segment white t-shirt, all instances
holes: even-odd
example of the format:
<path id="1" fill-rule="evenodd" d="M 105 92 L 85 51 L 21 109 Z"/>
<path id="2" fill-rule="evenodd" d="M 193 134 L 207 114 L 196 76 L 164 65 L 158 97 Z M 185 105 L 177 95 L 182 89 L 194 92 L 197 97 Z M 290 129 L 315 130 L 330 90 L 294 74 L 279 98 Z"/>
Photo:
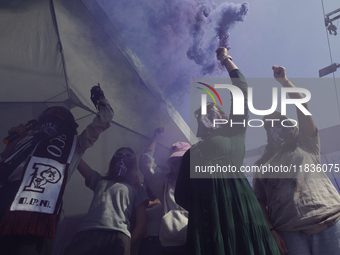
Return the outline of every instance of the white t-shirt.
<path id="1" fill-rule="evenodd" d="M 130 219 L 133 209 L 139 207 L 144 202 L 148 201 L 147 195 L 143 186 L 141 185 L 134 187 L 125 183 L 121 183 L 107 180 L 104 180 L 100 174 L 93 169 L 90 182 L 85 185 L 94 191 L 94 196 L 90 206 L 90 208 L 78 232 L 91 229 L 99 229 L 114 230 L 122 232 L 131 238 L 130 229 Z"/>

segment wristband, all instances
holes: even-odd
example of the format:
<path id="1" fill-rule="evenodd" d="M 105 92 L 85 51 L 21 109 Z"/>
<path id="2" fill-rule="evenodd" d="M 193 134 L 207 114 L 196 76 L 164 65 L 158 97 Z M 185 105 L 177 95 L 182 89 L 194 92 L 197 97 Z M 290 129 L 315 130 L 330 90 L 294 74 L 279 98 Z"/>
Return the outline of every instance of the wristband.
<path id="1" fill-rule="evenodd" d="M 277 229 L 274 227 L 270 229 L 270 231 L 275 230 Z"/>
<path id="2" fill-rule="evenodd" d="M 222 57 L 220 61 L 221 64 L 223 65 L 223 64 L 226 59 L 230 59 L 232 62 L 232 57 L 230 55 L 226 55 Z"/>

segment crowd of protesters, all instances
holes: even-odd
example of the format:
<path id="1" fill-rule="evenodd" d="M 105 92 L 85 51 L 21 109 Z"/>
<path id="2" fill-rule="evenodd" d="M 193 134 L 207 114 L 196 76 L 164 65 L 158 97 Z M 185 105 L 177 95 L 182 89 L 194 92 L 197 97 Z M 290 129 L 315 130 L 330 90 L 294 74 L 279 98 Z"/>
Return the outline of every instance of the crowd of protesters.
<path id="1" fill-rule="evenodd" d="M 186 142 L 176 142 L 169 149 L 167 166 L 157 165 L 154 153 L 163 136 L 170 132 L 161 127 L 155 128 L 152 139 L 140 158 L 131 147 L 116 148 L 106 174 L 102 175 L 82 159 L 84 152 L 95 143 L 101 133 L 108 129 L 114 112 L 99 85 L 91 88 L 91 98 L 98 111 L 97 115 L 81 134 L 77 134 L 77 124 L 69 110 L 60 106 L 46 108 L 39 117 L 35 127 L 30 130 L 23 124 L 9 129 L 9 141 L 0 159 L 0 254 L 52 254 L 52 241 L 56 231 L 62 206 L 62 199 L 65 187 L 76 168 L 84 178 L 86 186 L 93 191 L 93 197 L 89 210 L 71 243 L 64 251 L 64 255 L 100 254 L 128 255 L 132 254 L 149 255 L 273 255 L 309 255 L 340 254 L 340 196 L 325 174 L 297 171 L 284 176 L 273 173 L 254 177 L 252 187 L 242 172 L 214 173 L 208 178 L 190 178 L 195 166 L 226 165 L 240 169 L 244 161 L 246 126 L 214 123 L 214 119 L 232 119 L 237 122 L 248 118 L 247 82 L 225 47 L 216 49 L 216 58 L 228 72 L 234 86 L 241 90 L 245 100 L 243 115 L 234 115 L 232 97 L 229 117 L 220 107 L 213 103 L 207 103 L 205 114 L 200 107 L 194 112 L 198 125 L 197 136 L 202 140 L 191 146 Z M 281 120 L 276 122 L 266 121 L 267 144 L 264 154 L 255 164 L 260 167 L 268 165 L 300 165 L 320 163 L 320 143 L 317 129 L 311 115 L 306 115 L 297 107 L 298 126 L 283 126 L 282 121 L 291 121 L 278 111 L 266 116 L 262 120 Z M 283 87 L 296 88 L 287 77 L 285 67 L 272 66 L 274 77 Z M 290 98 L 301 99 L 303 94 L 289 93 Z M 139 179 L 138 170 L 142 173 L 144 180 Z M 302 104 L 307 110 L 309 105 Z"/>

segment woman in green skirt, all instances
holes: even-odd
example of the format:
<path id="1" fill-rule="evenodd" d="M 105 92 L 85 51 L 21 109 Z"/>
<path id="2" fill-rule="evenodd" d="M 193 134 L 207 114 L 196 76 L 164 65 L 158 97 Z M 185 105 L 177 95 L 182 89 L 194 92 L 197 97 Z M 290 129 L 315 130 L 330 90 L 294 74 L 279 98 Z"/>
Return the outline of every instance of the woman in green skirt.
<path id="1" fill-rule="evenodd" d="M 220 255 L 224 254 L 233 255 L 263 255 L 280 254 L 275 241 L 271 234 L 260 206 L 248 181 L 240 170 L 243 163 L 245 148 L 245 136 L 248 116 L 247 97 L 247 83 L 242 73 L 233 62 L 226 48 L 219 47 L 216 52 L 217 58 L 228 71 L 233 84 L 233 92 L 235 101 L 240 99 L 240 92 L 243 91 L 244 101 L 244 115 L 233 115 L 233 102 L 230 111 L 229 119 L 220 107 L 212 103 L 207 103 L 206 114 L 199 109 L 195 113 L 198 123 L 197 137 L 202 137 L 202 141 L 195 145 L 183 156 L 182 163 L 178 177 L 175 192 L 176 202 L 184 208 L 189 211 L 189 217 L 187 237 L 188 254 L 197 255 Z M 216 119 L 224 119 L 217 122 L 225 124 L 216 124 Z"/>

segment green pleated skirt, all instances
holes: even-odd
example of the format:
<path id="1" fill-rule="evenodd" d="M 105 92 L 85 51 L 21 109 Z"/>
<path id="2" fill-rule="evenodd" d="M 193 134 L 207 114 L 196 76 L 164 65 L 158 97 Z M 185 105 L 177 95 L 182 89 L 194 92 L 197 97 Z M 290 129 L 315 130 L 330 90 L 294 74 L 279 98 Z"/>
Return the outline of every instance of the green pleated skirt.
<path id="1" fill-rule="evenodd" d="M 224 254 L 233 255 L 279 255 L 280 253 L 273 237 L 270 232 L 260 205 L 247 179 L 245 178 L 229 178 L 224 179 L 190 179 L 190 201 L 188 231 L 187 239 L 188 253 L 194 255 L 220 255 Z"/>

